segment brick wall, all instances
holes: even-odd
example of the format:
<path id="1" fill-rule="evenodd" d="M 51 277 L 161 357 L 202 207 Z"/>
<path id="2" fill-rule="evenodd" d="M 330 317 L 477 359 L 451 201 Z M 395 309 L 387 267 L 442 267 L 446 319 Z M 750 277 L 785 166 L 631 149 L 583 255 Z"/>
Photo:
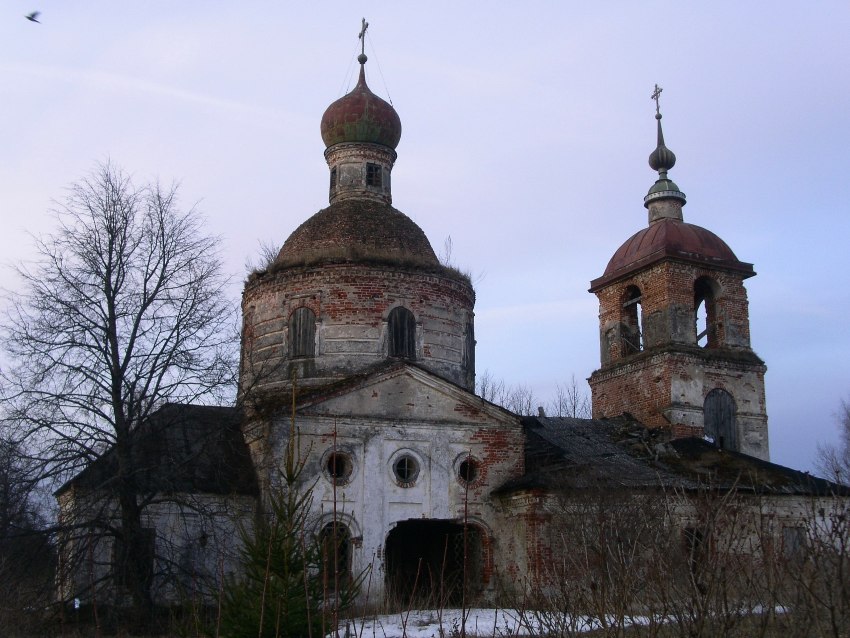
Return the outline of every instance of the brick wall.
<path id="1" fill-rule="evenodd" d="M 627 412 L 651 427 L 673 426 L 675 434 L 683 436 L 701 434 L 703 426 L 703 404 L 707 393 L 716 388 L 724 389 L 734 397 L 741 450 L 762 458 L 768 457 L 767 419 L 764 386 L 765 366 L 750 349 L 748 302 L 742 274 L 733 270 L 722 270 L 667 258 L 595 291 L 600 301 L 600 368 L 590 378 L 594 418 L 614 417 Z M 701 278 L 708 278 L 713 294 L 710 327 L 714 332 L 710 348 L 697 345 L 695 283 Z M 632 353 L 622 337 L 630 337 L 629 307 L 623 305 L 630 295 L 630 287 L 638 287 L 641 293 L 640 312 L 644 350 Z"/>
<path id="2" fill-rule="evenodd" d="M 474 363 L 467 355 L 466 340 L 475 338 L 467 332 L 473 323 L 474 292 L 468 282 L 439 273 L 399 267 L 342 264 L 311 267 L 295 267 L 269 274 L 247 285 L 243 297 L 243 389 L 285 382 L 294 373 L 307 384 L 350 375 L 387 357 L 387 317 L 394 307 L 403 306 L 411 310 L 416 318 L 416 359 L 418 363 L 470 390 L 474 388 Z M 303 306 L 310 308 L 316 316 L 316 356 L 309 360 L 288 358 L 288 317 L 296 309 Z"/>

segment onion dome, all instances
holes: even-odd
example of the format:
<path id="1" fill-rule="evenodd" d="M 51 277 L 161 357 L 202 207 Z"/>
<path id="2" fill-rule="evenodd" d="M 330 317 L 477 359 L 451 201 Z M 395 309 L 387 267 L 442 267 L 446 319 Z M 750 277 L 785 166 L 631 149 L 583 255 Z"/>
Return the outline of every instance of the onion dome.
<path id="1" fill-rule="evenodd" d="M 661 122 L 662 117 L 658 103 L 658 99 L 662 89 L 656 85 L 652 98 L 656 100 L 657 140 L 657 147 L 649 156 L 649 164 L 652 169 L 658 172 L 659 178 L 649 190 L 644 199 L 644 204 L 648 209 L 650 202 L 663 199 L 679 201 L 683 206 L 686 202 L 685 195 L 673 181 L 668 178 L 667 173 L 676 164 L 676 155 L 665 146 Z"/>
<path id="2" fill-rule="evenodd" d="M 429 268 L 439 268 L 439 262 L 424 232 L 420 227 L 407 216 L 388 204 L 368 199 L 343 199 L 318 212 L 303 223 L 291 234 L 282 247 L 276 260 L 278 267 L 344 262 L 404 264 Z"/>
<path id="3" fill-rule="evenodd" d="M 401 120 L 392 105 L 370 91 L 366 83 L 365 76 L 365 63 L 368 57 L 361 53 L 358 57 L 360 68 L 358 83 L 351 92 L 332 103 L 326 110 L 321 121 L 321 133 L 323 141 L 328 148 L 336 144 L 347 142 L 374 143 L 396 149 L 401 135 Z"/>

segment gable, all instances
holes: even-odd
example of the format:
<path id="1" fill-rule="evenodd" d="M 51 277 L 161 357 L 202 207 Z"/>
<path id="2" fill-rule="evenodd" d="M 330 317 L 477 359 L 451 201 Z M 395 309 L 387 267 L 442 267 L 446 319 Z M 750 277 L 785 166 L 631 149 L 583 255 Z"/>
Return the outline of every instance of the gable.
<path id="1" fill-rule="evenodd" d="M 379 373 L 366 377 L 361 383 L 337 392 L 317 396 L 298 407 L 298 413 L 305 415 L 390 419 L 400 421 L 441 422 L 461 424 L 479 424 L 483 423 L 513 425 L 519 428 L 519 417 L 445 380 L 417 367 L 403 365 L 387 373 Z"/>

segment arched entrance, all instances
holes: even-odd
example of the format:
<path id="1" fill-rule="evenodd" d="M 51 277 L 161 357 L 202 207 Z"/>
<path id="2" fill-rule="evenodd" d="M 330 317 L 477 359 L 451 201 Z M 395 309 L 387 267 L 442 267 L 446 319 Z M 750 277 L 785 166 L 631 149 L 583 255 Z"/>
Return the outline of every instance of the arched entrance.
<path id="1" fill-rule="evenodd" d="M 388 596 L 406 605 L 412 602 L 433 606 L 459 605 L 462 601 L 462 596 L 465 590 L 467 604 L 481 589 L 483 568 L 482 535 L 479 527 L 448 520 L 430 520 L 412 519 L 399 522 L 389 533 L 386 540 L 386 584 Z"/>

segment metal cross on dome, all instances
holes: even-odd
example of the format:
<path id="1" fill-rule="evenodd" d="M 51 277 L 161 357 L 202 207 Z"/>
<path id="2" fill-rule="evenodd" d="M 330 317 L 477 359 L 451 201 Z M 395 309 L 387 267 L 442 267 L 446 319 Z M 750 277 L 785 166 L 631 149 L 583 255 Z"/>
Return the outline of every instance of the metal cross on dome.
<path id="1" fill-rule="evenodd" d="M 361 55 L 365 55 L 365 35 L 370 23 L 366 22 L 365 17 L 362 20 L 362 25 L 361 30 L 358 37 L 361 41 Z"/>
<path id="2" fill-rule="evenodd" d="M 663 89 L 656 84 L 654 90 L 650 98 L 656 101 L 656 113 L 660 115 L 660 110 L 659 99 Z"/>

